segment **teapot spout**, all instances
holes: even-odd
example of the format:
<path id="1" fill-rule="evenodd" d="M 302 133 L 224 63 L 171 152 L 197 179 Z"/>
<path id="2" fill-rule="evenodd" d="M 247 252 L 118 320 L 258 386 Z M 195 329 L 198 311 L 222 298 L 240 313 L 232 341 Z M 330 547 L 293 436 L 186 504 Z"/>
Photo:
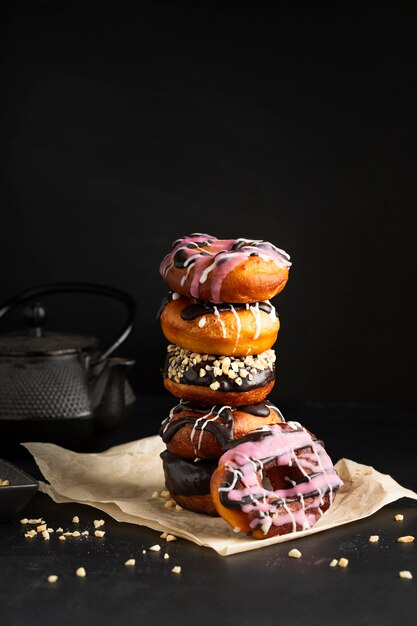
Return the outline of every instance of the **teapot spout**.
<path id="1" fill-rule="evenodd" d="M 110 429 L 117 425 L 132 407 L 135 400 L 134 394 L 127 381 L 127 374 L 131 367 L 135 364 L 134 360 L 116 357 L 108 359 L 98 375 L 94 378 L 92 389 L 92 400 L 96 420 L 99 427 L 105 430 Z"/>

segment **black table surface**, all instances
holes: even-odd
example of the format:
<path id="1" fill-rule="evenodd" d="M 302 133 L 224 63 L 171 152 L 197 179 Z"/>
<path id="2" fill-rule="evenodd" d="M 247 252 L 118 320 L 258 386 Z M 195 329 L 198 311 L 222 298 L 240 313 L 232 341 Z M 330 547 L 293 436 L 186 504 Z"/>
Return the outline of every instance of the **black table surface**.
<path id="1" fill-rule="evenodd" d="M 309 537 L 225 558 L 182 539 L 167 544 L 151 529 L 117 522 L 93 508 L 77 504 L 56 504 L 39 492 L 15 521 L 0 524 L 0 624 L 20 626 L 59 624 L 99 624 L 103 626 L 124 623 L 172 625 L 197 624 L 277 625 L 411 624 L 417 621 L 417 548 L 415 543 L 399 544 L 397 538 L 403 535 L 417 535 L 417 502 L 404 499 L 386 507 L 369 518 Z M 414 442 L 417 425 L 417 413 L 410 410 L 394 410 L 382 406 L 327 406 L 284 407 L 287 419 L 297 419 L 323 439 L 334 461 L 345 456 L 389 474 L 405 486 L 417 491 L 417 479 Z M 172 398 L 162 396 L 140 398 L 131 418 L 115 432 L 99 437 L 92 449 L 99 451 L 116 444 L 156 433 L 160 422 L 172 404 Z M 90 529 L 90 537 L 60 541 L 53 534 L 50 540 L 23 538 L 28 527 L 18 523 L 21 517 L 43 517 L 51 528 L 75 529 L 72 518 L 75 514 L 80 517 L 79 530 Z M 22 449 L 10 448 L 7 458 L 39 479 L 39 473 L 31 457 Z M 105 519 L 105 537 L 99 540 L 92 535 L 93 519 Z M 350 561 L 346 568 L 328 567 L 331 559 L 345 557 Z M 303 553 L 300 559 L 288 558 L 288 550 L 295 546 Z M 410 570 L 414 575 L 413 581 L 399 578 L 400 570 Z M 77 577 L 74 572 L 81 565 L 87 570 L 86 578 Z M 57 583 L 51 584 L 46 580 L 51 573 L 60 576 Z M 157 542 L 163 547 L 160 553 L 147 549 Z M 134 568 L 123 565 L 128 558 L 137 559 Z M 379 543 L 369 543 L 368 537 L 377 534 L 380 538 Z M 182 567 L 180 575 L 170 572 L 174 564 Z M 403 522 L 393 520 L 396 513 L 404 514 Z M 162 558 L 167 551 L 170 559 Z"/>

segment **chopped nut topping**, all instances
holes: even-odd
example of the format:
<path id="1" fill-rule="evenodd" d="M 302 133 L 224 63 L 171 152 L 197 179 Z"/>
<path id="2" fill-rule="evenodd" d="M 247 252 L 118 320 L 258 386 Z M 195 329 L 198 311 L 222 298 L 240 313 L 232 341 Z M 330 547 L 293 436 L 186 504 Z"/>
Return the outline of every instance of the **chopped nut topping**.
<path id="1" fill-rule="evenodd" d="M 403 521 L 404 517 L 404 515 L 402 514 L 397 514 L 394 516 L 394 520 L 397 521 Z"/>
<path id="2" fill-rule="evenodd" d="M 161 550 L 161 546 L 157 544 L 153 545 L 149 548 L 150 551 L 159 552 Z"/>
<path id="3" fill-rule="evenodd" d="M 78 525 L 79 521 L 80 521 L 78 516 L 74 516 L 72 519 L 73 524 L 74 523 L 77 523 Z"/>
<path id="4" fill-rule="evenodd" d="M 338 565 L 338 560 L 336 559 L 332 559 L 329 564 L 330 567 L 336 567 L 337 563 Z"/>
<path id="5" fill-rule="evenodd" d="M 84 567 L 79 567 L 76 571 L 76 575 L 79 577 L 85 577 L 86 575 L 86 571 Z"/>
<path id="6" fill-rule="evenodd" d="M 412 579 L 413 577 L 410 571 L 404 570 L 399 572 L 399 576 L 404 579 Z"/>
<path id="7" fill-rule="evenodd" d="M 378 542 L 379 540 L 379 536 L 377 535 L 371 535 L 368 540 L 370 542 Z"/>
<path id="8" fill-rule="evenodd" d="M 397 542 L 402 543 L 409 543 L 414 541 L 414 536 L 408 535 L 406 536 L 398 537 Z"/>
<path id="9" fill-rule="evenodd" d="M 134 566 L 136 562 L 135 559 L 131 558 L 129 559 L 125 562 L 125 566 Z"/>
<path id="10" fill-rule="evenodd" d="M 209 385 L 212 390 L 215 391 L 219 389 L 220 388 L 220 384 L 217 380 Z"/>
<path id="11" fill-rule="evenodd" d="M 56 583 L 58 579 L 58 576 L 56 575 L 49 575 L 47 581 L 52 584 Z"/>
<path id="12" fill-rule="evenodd" d="M 339 559 L 338 563 L 339 567 L 346 568 L 349 562 L 347 558 L 343 557 Z"/>
<path id="13" fill-rule="evenodd" d="M 176 541 L 177 538 L 173 535 L 172 534 L 168 534 L 166 537 L 166 541 L 169 542 Z"/>
<path id="14" fill-rule="evenodd" d="M 180 574 L 181 572 L 181 566 L 174 566 L 171 570 L 172 572 L 176 574 Z"/>
<path id="15" fill-rule="evenodd" d="M 201 368 L 200 367 L 199 373 L 199 377 L 203 377 L 207 374 L 206 373 L 205 369 Z"/>
<path id="16" fill-rule="evenodd" d="M 302 554 L 298 549 L 294 548 L 295 549 L 291 549 L 288 553 L 288 556 L 294 558 L 299 558 L 303 555 Z"/>
<path id="17" fill-rule="evenodd" d="M 94 533 L 95 537 L 101 538 L 105 536 L 105 531 L 95 530 Z"/>
<path id="18" fill-rule="evenodd" d="M 102 527 L 105 523 L 105 521 L 101 519 L 99 520 L 94 520 L 94 526 L 96 529 Z"/>

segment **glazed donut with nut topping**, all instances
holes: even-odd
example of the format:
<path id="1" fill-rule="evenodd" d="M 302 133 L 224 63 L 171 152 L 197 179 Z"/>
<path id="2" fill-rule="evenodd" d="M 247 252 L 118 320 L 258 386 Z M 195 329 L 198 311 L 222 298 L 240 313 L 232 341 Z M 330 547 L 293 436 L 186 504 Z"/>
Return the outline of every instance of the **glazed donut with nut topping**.
<path id="1" fill-rule="evenodd" d="M 192 352 L 174 344 L 169 344 L 164 372 L 164 384 L 167 390 L 177 397 L 201 405 L 212 406 L 217 404 L 235 406 L 258 403 L 264 400 L 273 388 L 275 380 L 275 352 L 271 349 L 257 355 L 249 355 L 241 358 Z"/>
<path id="2" fill-rule="evenodd" d="M 261 428 L 232 443 L 221 458 L 211 480 L 211 493 L 217 511 L 231 526 L 260 539 L 311 528 L 332 503 L 335 491 L 343 484 L 333 467 L 332 461 L 319 441 L 297 422 L 289 422 Z"/>
<path id="3" fill-rule="evenodd" d="M 216 405 L 211 407 L 199 407 L 187 402 L 182 402 L 171 410 L 169 417 L 163 421 L 159 433 L 166 446 L 168 451 L 185 459 L 219 459 L 225 446 L 232 441 L 239 439 L 251 431 L 259 427 L 283 422 L 284 420 L 278 408 L 271 403 L 266 402 L 250 405 L 236 407 Z"/>
<path id="4" fill-rule="evenodd" d="M 289 254 L 266 241 L 240 238 L 233 240 L 222 240 L 207 234 L 196 233 L 176 240 L 171 251 L 163 260 L 160 266 L 160 273 L 172 290 L 188 297 L 219 303 L 223 302 L 244 303 L 258 302 L 268 300 L 279 293 L 285 286 L 291 264 Z"/>
<path id="5" fill-rule="evenodd" d="M 182 507 L 195 512 L 209 514 L 207 515 L 219 516 L 213 502 L 210 491 L 210 480 L 213 473 L 217 466 L 217 461 L 201 461 L 197 463 L 182 459 L 166 450 L 160 454 L 162 461 L 166 487 L 174 501 Z"/>
<path id="6" fill-rule="evenodd" d="M 193 352 L 221 354 L 227 356 L 245 356 L 249 354 L 258 354 L 271 348 L 276 341 L 279 328 L 279 321 L 274 307 L 268 302 L 221 304 L 216 305 L 209 302 L 202 302 L 187 298 L 175 292 L 169 295 L 163 304 L 160 319 L 163 332 L 167 340 Z"/>

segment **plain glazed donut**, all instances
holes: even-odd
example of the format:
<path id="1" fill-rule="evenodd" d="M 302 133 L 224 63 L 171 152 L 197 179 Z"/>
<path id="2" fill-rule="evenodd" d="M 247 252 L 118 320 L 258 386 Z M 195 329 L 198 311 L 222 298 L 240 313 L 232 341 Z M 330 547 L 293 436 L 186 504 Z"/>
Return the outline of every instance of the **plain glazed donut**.
<path id="1" fill-rule="evenodd" d="M 320 442 L 296 421 L 262 427 L 230 445 L 221 458 L 211 480 L 211 493 L 217 511 L 231 526 L 260 539 L 307 529 L 312 527 L 333 501 L 335 491 L 343 484 L 333 467 L 332 462 Z"/>
<path id="2" fill-rule="evenodd" d="M 167 340 L 191 351 L 201 353 L 211 353 L 229 356 L 245 356 L 251 354 L 258 354 L 271 348 L 276 340 L 280 324 L 274 308 L 269 302 L 222 304 L 217 305 L 207 302 L 201 302 L 184 297 L 177 293 L 169 295 L 160 317 L 162 330 Z"/>
<path id="3" fill-rule="evenodd" d="M 258 355 L 250 355 L 241 358 L 197 353 L 186 350 L 174 344 L 169 344 L 168 349 L 166 363 L 163 371 L 165 388 L 175 396 L 194 403 L 211 406 L 218 404 L 236 406 L 261 402 L 272 390 L 275 380 L 275 354 L 274 350 L 268 350 Z"/>
<path id="4" fill-rule="evenodd" d="M 204 513 L 214 516 L 218 516 L 217 510 L 214 506 L 210 491 L 210 480 L 214 471 L 217 466 L 217 462 L 207 461 L 202 461 L 195 463 L 182 459 L 166 450 L 160 454 L 162 460 L 165 479 L 165 485 L 173 500 L 182 507 L 195 512 Z"/>
<path id="5" fill-rule="evenodd" d="M 271 403 L 266 402 L 253 405 L 234 407 L 217 405 L 210 408 L 197 406 L 186 402 L 182 402 L 171 410 L 169 417 L 163 421 L 159 433 L 169 452 L 186 459 L 219 459 L 225 446 L 233 440 L 237 440 L 256 428 L 285 421 L 278 408 Z"/>
<path id="6" fill-rule="evenodd" d="M 222 240 L 206 234 L 196 233 L 174 241 L 172 250 L 163 260 L 160 267 L 160 273 L 172 290 L 189 297 L 216 303 L 225 302 L 243 303 L 269 300 L 283 289 L 288 279 L 288 273 L 291 265 L 289 254 L 266 241 L 240 238 L 235 240 Z"/>

